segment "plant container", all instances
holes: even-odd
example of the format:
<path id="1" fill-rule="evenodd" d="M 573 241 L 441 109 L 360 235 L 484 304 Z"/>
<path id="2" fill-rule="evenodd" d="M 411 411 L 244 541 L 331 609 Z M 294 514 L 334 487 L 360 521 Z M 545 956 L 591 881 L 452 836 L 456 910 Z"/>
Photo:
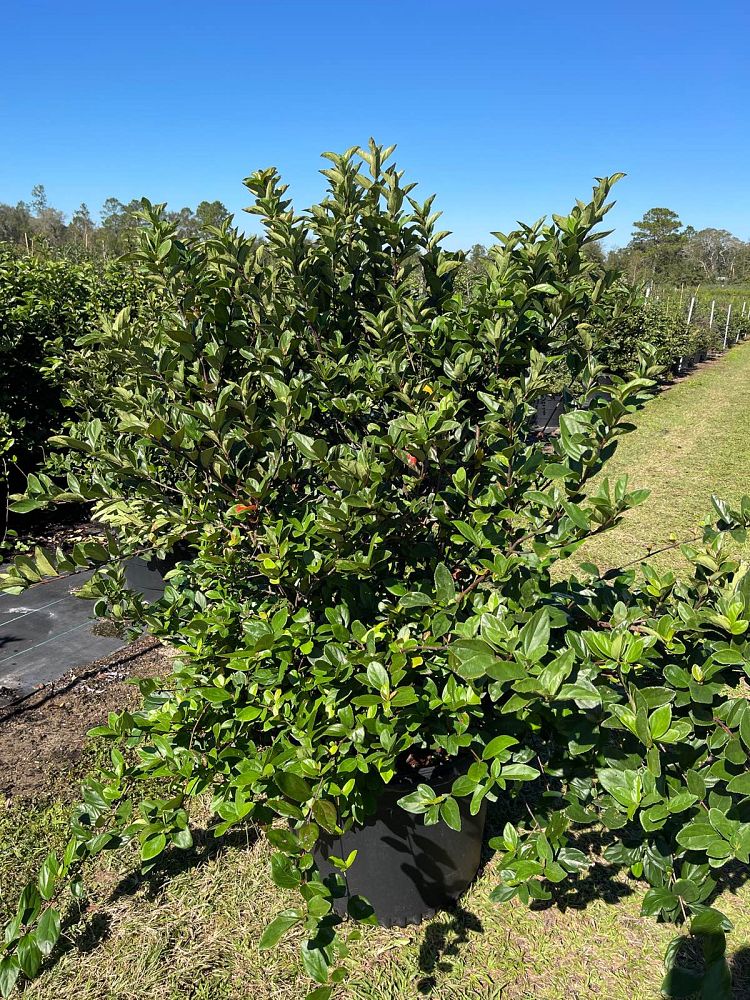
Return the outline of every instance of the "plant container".
<path id="1" fill-rule="evenodd" d="M 448 793 L 462 768 L 455 763 L 419 769 L 414 780 L 393 780 L 380 794 L 376 811 L 364 825 L 354 827 L 340 836 L 324 834 L 314 852 L 315 862 L 324 877 L 336 870 L 327 859 L 331 856 L 346 859 L 352 851 L 357 850 L 357 856 L 346 874 L 347 894 L 336 901 L 336 910 L 340 915 L 346 914 L 349 896 L 363 896 L 370 903 L 380 924 L 386 927 L 416 924 L 457 900 L 472 883 L 479 869 L 486 813 L 485 800 L 476 816 L 469 814 L 469 797 L 457 798 L 462 824 L 460 831 L 455 831 L 442 821 L 430 826 L 424 826 L 423 816 L 407 812 L 398 805 L 398 799 L 412 791 L 417 784 L 428 784 L 437 795 Z"/>
<path id="2" fill-rule="evenodd" d="M 564 407 L 562 394 L 549 394 L 539 398 L 536 404 L 536 409 L 535 426 L 543 431 L 551 432 L 559 427 L 560 416 L 562 415 Z"/>

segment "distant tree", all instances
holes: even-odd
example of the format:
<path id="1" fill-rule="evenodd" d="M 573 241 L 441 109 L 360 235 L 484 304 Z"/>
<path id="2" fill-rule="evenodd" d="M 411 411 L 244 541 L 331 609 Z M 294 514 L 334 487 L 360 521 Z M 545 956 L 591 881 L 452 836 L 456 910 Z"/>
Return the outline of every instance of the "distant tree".
<path id="1" fill-rule="evenodd" d="M 180 210 L 165 213 L 167 219 L 176 226 L 178 235 L 183 239 L 197 237 L 201 225 L 190 207 L 184 207 Z"/>
<path id="2" fill-rule="evenodd" d="M 69 228 L 72 236 L 74 240 L 82 244 L 87 250 L 92 248 L 94 236 L 96 228 L 87 205 L 83 201 L 72 217 Z"/>
<path id="3" fill-rule="evenodd" d="M 37 184 L 32 188 L 31 195 L 31 205 L 35 215 L 39 216 L 47 209 L 48 205 L 45 187 L 43 184 Z"/>
<path id="4" fill-rule="evenodd" d="M 476 264 L 480 263 L 482 261 L 487 259 L 488 255 L 486 247 L 482 244 L 476 243 L 472 247 L 469 253 L 468 258 L 471 263 Z"/>
<path id="5" fill-rule="evenodd" d="M 660 245 L 678 236 L 682 228 L 682 224 L 676 212 L 666 208 L 650 208 L 641 219 L 633 223 L 634 230 L 632 242 L 645 248 Z"/>
<path id="6" fill-rule="evenodd" d="M 690 229 L 686 230 L 686 254 L 695 265 L 698 272 L 703 280 L 715 280 L 719 278 L 734 280 L 739 256 L 744 246 L 743 242 L 725 229 L 707 228 L 697 231 Z"/>
<path id="7" fill-rule="evenodd" d="M 585 244 L 582 250 L 582 255 L 588 260 L 603 264 L 606 259 L 606 255 L 599 241 L 596 241 Z"/>
<path id="8" fill-rule="evenodd" d="M 142 203 L 140 199 L 135 199 L 126 204 L 122 203 L 118 198 L 110 197 L 104 203 L 100 212 L 102 221 L 101 230 L 102 246 L 106 253 L 117 255 L 124 253 L 133 246 L 135 231 L 139 223 L 133 214 L 142 208 Z"/>
<path id="9" fill-rule="evenodd" d="M 229 218 L 231 214 L 224 204 L 220 200 L 215 200 L 210 202 L 203 200 L 197 207 L 195 214 L 198 221 L 201 226 L 219 226 L 225 219 Z"/>
<path id="10" fill-rule="evenodd" d="M 640 220 L 633 223 L 634 229 L 629 247 L 638 253 L 647 273 L 655 277 L 678 277 L 684 268 L 681 256 L 685 241 L 682 224 L 677 213 L 667 208 L 656 207 L 648 210 Z"/>
<path id="11" fill-rule="evenodd" d="M 34 232 L 52 246 L 58 247 L 64 245 L 67 241 L 67 228 L 64 214 L 58 209 L 47 207 L 34 218 Z"/>
<path id="12" fill-rule="evenodd" d="M 0 242 L 6 242 L 19 245 L 27 245 L 32 233 L 32 218 L 29 206 L 26 202 L 21 201 L 15 206 L 0 203 Z"/>

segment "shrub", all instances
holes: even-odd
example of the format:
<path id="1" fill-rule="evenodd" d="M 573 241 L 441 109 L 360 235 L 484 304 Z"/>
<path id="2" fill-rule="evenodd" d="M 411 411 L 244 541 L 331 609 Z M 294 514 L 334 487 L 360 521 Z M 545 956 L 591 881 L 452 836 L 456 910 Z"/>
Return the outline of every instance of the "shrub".
<path id="1" fill-rule="evenodd" d="M 114 717 L 95 733 L 113 742 L 110 768 L 88 780 L 65 856 L 50 855 L 7 928 L 0 987 L 7 994 L 20 974 L 34 975 L 59 936 L 63 887 L 80 896 L 85 859 L 135 840 L 147 868 L 169 847 L 190 847 L 188 800 L 210 794 L 217 836 L 248 820 L 264 828 L 273 847 L 272 874 L 277 886 L 297 894 L 262 936 L 267 948 L 293 927 L 302 931 L 301 956 L 320 1000 L 342 979 L 348 932 L 333 909 L 347 873 L 323 878 L 311 855 L 320 837 L 364 821 L 395 774 L 409 771 L 409 759 L 469 758 L 449 794 L 420 784 L 400 802 L 430 823 L 461 824 L 459 801 L 473 812 L 500 799 L 511 818 L 494 846 L 503 854 L 496 900 L 549 898 L 557 882 L 584 877 L 592 861 L 575 840 L 576 830 L 610 831 L 609 859 L 650 882 L 645 912 L 691 919 L 706 945 L 706 977 L 725 983 L 724 919 L 708 906 L 714 869 L 750 851 L 745 747 L 750 717 L 734 689 L 738 669 L 747 668 L 750 575 L 725 554 L 724 535 L 740 538 L 750 518 L 750 500 L 733 512 L 716 500 L 719 522 L 689 551 L 696 573 L 687 583 L 648 570 L 640 586 L 632 570 L 554 583 L 551 568 L 645 496 L 622 480 L 589 487 L 655 383 L 645 361 L 631 378 L 614 375 L 604 397 L 591 326 L 608 314 L 616 274 L 599 271 L 588 253 L 614 178 L 605 179 L 568 215 L 505 235 L 469 298 L 452 284 L 461 257 L 442 250 L 431 199 L 418 204 L 383 148 L 327 155 L 329 192 L 322 203 L 297 216 L 274 169 L 248 178 L 266 241 L 247 239 L 225 223 L 201 243 L 179 240 L 158 206 L 150 210 L 137 255 L 154 302 L 134 319 L 126 312 L 83 339 L 68 361 L 67 390 L 83 417 L 57 440 L 70 470 L 64 485 L 45 475 L 31 483 L 23 507 L 84 498 L 110 530 L 110 542 L 18 559 L 1 584 L 13 592 L 51 573 L 95 562 L 100 567 L 89 589 L 103 611 L 167 639 L 181 650 L 180 665 L 167 681 L 143 681 L 143 710 Z M 544 446 L 530 428 L 550 367 L 562 361 L 579 393 L 561 419 L 561 436 Z M 146 549 L 178 557 L 162 601 L 148 607 L 124 585 L 123 560 Z M 144 778 L 159 778 L 159 794 L 138 796 Z M 108 394 L 100 389 L 113 365 L 120 375 Z M 352 917 L 370 920 L 365 904 L 354 900 Z M 530 810 L 514 812 L 514 803 L 528 791 Z"/>

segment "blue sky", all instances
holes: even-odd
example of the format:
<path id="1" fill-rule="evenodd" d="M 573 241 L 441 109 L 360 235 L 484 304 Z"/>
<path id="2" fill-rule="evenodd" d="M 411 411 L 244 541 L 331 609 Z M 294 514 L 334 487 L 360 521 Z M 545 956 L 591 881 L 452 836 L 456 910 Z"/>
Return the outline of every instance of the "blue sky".
<path id="1" fill-rule="evenodd" d="M 588 193 L 592 176 L 624 169 L 612 222 L 618 230 L 610 243 L 626 243 L 632 222 L 651 206 L 665 205 L 698 228 L 715 224 L 750 240 L 750 5 L 746 0 L 604 3 L 488 0 L 212 0 L 91 2 L 18 0 L 4 6 L 0 93 L 0 202 L 28 198 L 32 185 L 44 182 L 51 203 L 69 213 L 83 200 L 96 213 L 106 197 L 149 197 L 175 208 L 218 197 L 237 213 L 248 201 L 241 179 L 257 167 L 278 165 L 300 209 L 322 194 L 319 153 L 368 141 L 398 142 L 398 160 L 423 196 L 435 192 L 454 246 L 488 241 L 488 232 L 565 208 Z"/>

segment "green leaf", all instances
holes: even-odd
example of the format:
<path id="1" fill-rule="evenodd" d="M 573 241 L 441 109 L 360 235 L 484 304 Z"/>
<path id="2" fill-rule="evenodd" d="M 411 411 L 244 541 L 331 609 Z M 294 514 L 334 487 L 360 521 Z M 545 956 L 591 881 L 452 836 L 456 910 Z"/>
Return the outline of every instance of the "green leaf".
<path id="1" fill-rule="evenodd" d="M 531 780 L 539 776 L 540 772 L 537 769 L 525 764 L 515 763 L 502 766 L 499 776 L 505 780 L 517 780 L 522 781 Z"/>
<path id="2" fill-rule="evenodd" d="M 165 849 L 167 841 L 165 834 L 160 833 L 150 837 L 143 842 L 141 846 L 141 857 L 143 861 L 149 861 L 160 854 Z"/>
<path id="3" fill-rule="evenodd" d="M 677 842 L 683 847 L 689 850 L 696 850 L 700 851 L 704 850 L 718 838 L 716 832 L 709 822 L 705 821 L 696 820 L 683 827 L 676 835 Z"/>
<path id="4" fill-rule="evenodd" d="M 661 914 L 664 911 L 668 912 L 673 910 L 679 906 L 679 900 L 672 892 L 665 888 L 661 887 L 656 887 L 648 890 L 643 899 L 641 907 L 641 916 L 653 916 Z"/>
<path id="5" fill-rule="evenodd" d="M 567 870 L 572 871 L 580 872 L 588 870 L 591 866 L 591 862 L 587 855 L 581 850 L 574 848 L 565 847 L 558 852 L 557 859 Z"/>
<path id="6" fill-rule="evenodd" d="M 288 857 L 282 854 L 273 854 L 271 860 L 272 880 L 279 887 L 285 889 L 295 889 L 300 885 L 302 877 L 300 873 Z"/>
<path id="7" fill-rule="evenodd" d="M 518 892 L 517 887 L 508 885 L 500 885 L 491 891 L 489 898 L 492 903 L 502 903 L 508 901 L 516 896 Z"/>
<path id="8" fill-rule="evenodd" d="M 20 974 L 20 966 L 16 955 L 11 955 L 0 958 L 0 995 L 4 998 L 9 997 Z"/>
<path id="9" fill-rule="evenodd" d="M 667 974 L 662 982 L 661 989 L 663 997 L 669 1000 L 693 1000 L 700 987 L 702 976 L 698 973 L 678 967 L 673 967 Z"/>
<path id="10" fill-rule="evenodd" d="M 491 740 L 483 749 L 482 756 L 483 760 L 488 760 L 497 756 L 509 747 L 517 744 L 518 740 L 513 737 L 505 735 L 499 735 Z"/>
<path id="11" fill-rule="evenodd" d="M 727 791 L 737 793 L 743 795 L 750 795 L 750 772 L 746 772 L 733 778 L 727 784 Z"/>
<path id="12" fill-rule="evenodd" d="M 657 741 L 668 731 L 671 725 L 672 715 L 671 704 L 665 704 L 654 711 L 648 719 L 651 737 Z"/>
<path id="13" fill-rule="evenodd" d="M 40 894 L 44 900 L 49 900 L 54 896 L 55 891 L 57 875 L 59 871 L 59 864 L 55 855 L 51 852 L 45 860 L 40 869 L 38 879 L 38 886 Z"/>
<path id="14" fill-rule="evenodd" d="M 289 929 L 302 920 L 302 914 L 296 910 L 289 909 L 281 912 L 274 919 L 266 928 L 261 937 L 259 944 L 260 950 L 266 950 L 272 948 L 276 945 L 283 935 L 287 933 Z"/>
<path id="15" fill-rule="evenodd" d="M 455 799 L 449 796 L 440 804 L 440 815 L 444 822 L 452 829 L 456 831 L 461 831 L 461 819 L 459 807 Z"/>
<path id="16" fill-rule="evenodd" d="M 466 680 L 473 680 L 485 675 L 487 671 L 498 659 L 491 647 L 482 639 L 462 639 L 453 643 L 450 647 L 450 651 L 453 662 L 453 670 Z"/>
<path id="17" fill-rule="evenodd" d="M 304 968 L 308 975 L 317 982 L 322 983 L 326 983 L 328 979 L 328 962 L 323 950 L 316 947 L 312 947 L 309 941 L 302 944 L 301 948 L 302 960 Z"/>
<path id="18" fill-rule="evenodd" d="M 60 914 L 54 907 L 49 907 L 42 915 L 37 926 L 36 933 L 37 943 L 41 952 L 44 957 L 48 956 L 59 939 L 61 930 L 61 921 Z"/>
<path id="19" fill-rule="evenodd" d="M 171 843 L 180 850 L 190 850 L 193 846 L 193 837 L 190 828 L 186 827 L 176 831 L 171 836 Z"/>
<path id="20" fill-rule="evenodd" d="M 313 816 L 318 824 L 329 833 L 336 833 L 338 819 L 336 807 L 332 802 L 322 799 L 318 799 L 313 802 L 312 809 Z"/>
<path id="21" fill-rule="evenodd" d="M 43 503 L 30 499 L 24 499 L 9 505 L 10 510 L 16 513 L 26 513 L 41 509 L 45 506 Z"/>
<path id="22" fill-rule="evenodd" d="M 402 809 L 415 814 L 422 814 L 426 812 L 430 805 L 434 803 L 436 798 L 434 791 L 428 785 L 420 784 L 416 790 L 404 796 L 398 800 L 398 804 Z"/>
<path id="23" fill-rule="evenodd" d="M 456 589 L 454 581 L 449 569 L 444 563 L 439 563 L 435 569 L 434 578 L 435 588 L 437 600 L 440 604 L 445 605 L 451 604 L 455 599 L 456 593 Z"/>
<path id="24" fill-rule="evenodd" d="M 333 992 L 333 986 L 319 986 L 306 995 L 305 1000 L 330 1000 Z"/>
<path id="25" fill-rule="evenodd" d="M 370 685 L 377 690 L 390 690 L 390 678 L 388 672 L 382 664 L 376 661 L 372 661 L 367 668 L 367 678 Z"/>
<path id="26" fill-rule="evenodd" d="M 695 914 L 692 918 L 690 928 L 692 934 L 700 935 L 705 934 L 714 934 L 728 932 L 732 930 L 733 926 L 731 922 L 724 914 L 712 907 L 706 907 Z"/>
<path id="27" fill-rule="evenodd" d="M 593 683 L 586 678 L 579 676 L 575 683 L 563 684 L 557 695 L 558 700 L 571 700 L 575 701 L 585 708 L 592 708 L 601 704 L 601 694 Z"/>
<path id="28" fill-rule="evenodd" d="M 400 708 L 407 707 L 418 702 L 419 698 L 413 687 L 401 687 L 394 692 L 390 700 L 391 707 Z"/>
<path id="29" fill-rule="evenodd" d="M 735 995 L 732 988 L 732 979 L 729 967 L 721 951 L 721 957 L 711 960 L 706 954 L 706 968 L 702 978 L 700 1000 L 732 1000 Z M 706 943 L 704 939 L 704 953 L 706 949 Z"/>
<path id="30" fill-rule="evenodd" d="M 306 802 L 311 798 L 313 793 L 310 785 L 304 778 L 292 771 L 285 771 L 279 770 L 275 776 L 275 781 L 282 794 L 295 801 L 300 802 Z"/>
<path id="31" fill-rule="evenodd" d="M 547 650 L 550 636 L 550 622 L 548 608 L 542 608 L 533 615 L 520 631 L 521 647 L 525 658 L 533 662 L 540 660 Z"/>
<path id="32" fill-rule="evenodd" d="M 461 775 L 455 779 L 451 791 L 454 796 L 464 796 L 473 794 L 477 786 L 477 781 L 467 775 Z"/>
<path id="33" fill-rule="evenodd" d="M 42 953 L 37 943 L 35 931 L 30 931 L 21 938 L 16 948 L 15 955 L 17 956 L 20 967 L 23 972 L 29 979 L 33 979 L 37 974 L 41 966 L 42 960 Z"/>

